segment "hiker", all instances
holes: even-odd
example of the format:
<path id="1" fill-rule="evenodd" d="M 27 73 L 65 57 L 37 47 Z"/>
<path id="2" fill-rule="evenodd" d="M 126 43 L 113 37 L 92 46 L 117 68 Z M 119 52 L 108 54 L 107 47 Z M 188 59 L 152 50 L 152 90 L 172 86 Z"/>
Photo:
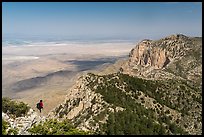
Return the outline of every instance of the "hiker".
<path id="1" fill-rule="evenodd" d="M 41 99 L 39 103 L 37 103 L 37 107 L 39 110 L 41 114 L 41 109 L 43 109 L 43 103 Z"/>

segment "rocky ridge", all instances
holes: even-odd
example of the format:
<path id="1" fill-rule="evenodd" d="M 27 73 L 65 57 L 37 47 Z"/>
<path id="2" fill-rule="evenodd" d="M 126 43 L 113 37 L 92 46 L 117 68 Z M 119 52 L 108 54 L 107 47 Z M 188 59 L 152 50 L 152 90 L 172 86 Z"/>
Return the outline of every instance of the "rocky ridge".
<path id="1" fill-rule="evenodd" d="M 81 129 L 87 131 L 95 131 L 99 128 L 99 124 L 95 122 L 94 117 L 98 115 L 102 112 L 106 110 L 107 110 L 111 112 L 117 111 L 115 112 L 121 111 L 124 109 L 120 107 L 113 108 L 113 105 L 110 104 L 105 101 L 104 100 L 101 94 L 95 92 L 90 88 L 89 84 L 93 83 L 91 82 L 96 82 L 100 83 L 103 81 L 100 79 L 98 79 L 91 74 L 87 74 L 82 76 L 77 80 L 77 81 L 75 85 L 69 90 L 67 95 L 65 101 L 48 114 L 48 117 L 53 118 L 66 119 L 70 119 L 72 123 L 76 125 L 78 129 Z M 105 115 L 100 121 L 100 122 L 104 123 L 109 115 Z M 97 125 L 91 126 L 94 122 Z M 94 88 L 95 89 L 97 88 L 97 84 Z"/>
<path id="2" fill-rule="evenodd" d="M 202 104 L 200 104 L 200 99 L 198 99 L 200 96 L 199 90 L 192 89 L 187 83 L 183 83 L 183 81 L 158 81 L 154 85 L 152 80 L 144 81 L 139 80 L 137 84 L 143 84 L 148 83 L 153 84 L 148 86 L 156 88 L 152 90 L 147 87 L 144 89 L 137 89 L 131 90 L 131 83 L 126 83 L 130 80 L 125 81 L 124 74 L 116 73 L 115 74 L 100 76 L 101 75 L 88 74 L 81 77 L 75 86 L 70 90 L 64 103 L 60 104 L 50 115 L 56 118 L 68 118 L 80 129 L 97 132 L 95 131 L 100 130 L 100 124 L 106 123 L 111 112 L 117 113 L 119 109 L 121 111 L 127 110 L 126 108 L 114 104 L 110 99 L 105 92 L 111 92 L 115 89 L 121 96 L 131 96 L 135 103 L 141 104 L 146 110 L 154 110 L 156 117 L 156 122 L 161 117 L 171 117 L 170 121 L 181 127 L 190 134 L 201 134 L 202 123 L 201 122 L 201 112 Z M 130 77 L 125 75 L 127 79 L 135 79 Z M 96 120 L 96 117 L 100 115 L 100 120 Z M 104 90 L 99 90 L 102 88 Z"/>

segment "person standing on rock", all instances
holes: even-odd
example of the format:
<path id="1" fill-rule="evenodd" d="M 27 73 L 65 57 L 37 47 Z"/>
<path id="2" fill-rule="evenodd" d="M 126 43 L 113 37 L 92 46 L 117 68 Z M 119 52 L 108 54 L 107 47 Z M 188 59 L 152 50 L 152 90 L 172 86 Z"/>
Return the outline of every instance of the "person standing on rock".
<path id="1" fill-rule="evenodd" d="M 43 109 L 43 103 L 41 99 L 39 103 L 37 103 L 37 107 L 39 110 L 41 114 L 41 109 Z"/>

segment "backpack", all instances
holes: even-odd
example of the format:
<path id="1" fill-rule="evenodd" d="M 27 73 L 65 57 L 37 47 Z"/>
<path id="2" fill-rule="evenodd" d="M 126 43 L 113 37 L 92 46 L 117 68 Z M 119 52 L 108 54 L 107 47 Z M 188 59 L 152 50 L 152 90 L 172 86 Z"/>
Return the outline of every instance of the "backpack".
<path id="1" fill-rule="evenodd" d="M 40 103 L 37 103 L 36 107 L 39 109 L 40 109 Z"/>

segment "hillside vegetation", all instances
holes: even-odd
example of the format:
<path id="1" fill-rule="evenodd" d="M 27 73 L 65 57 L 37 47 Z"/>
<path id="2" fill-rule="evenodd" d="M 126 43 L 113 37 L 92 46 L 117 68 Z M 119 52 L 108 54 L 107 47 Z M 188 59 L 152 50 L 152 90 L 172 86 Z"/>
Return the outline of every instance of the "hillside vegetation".
<path id="1" fill-rule="evenodd" d="M 76 129 L 68 120 L 59 121 L 56 119 L 50 119 L 48 120 L 44 121 L 46 122 L 40 123 L 38 124 L 33 126 L 33 127 L 28 130 L 31 134 L 32 135 L 87 135 L 91 133 L 80 130 Z"/>
<path id="2" fill-rule="evenodd" d="M 194 125 L 193 132 L 200 132 L 201 126 L 201 113 L 200 109 L 202 100 L 201 99 L 202 95 L 199 88 L 192 87 L 184 81 L 172 80 L 167 81 L 151 80 L 147 80 L 135 77 L 130 76 L 125 74 L 118 73 L 104 76 L 98 76 L 93 74 L 89 74 L 94 80 L 87 86 L 91 86 L 93 91 L 100 93 L 105 101 L 115 106 L 119 106 L 125 109 L 124 111 L 114 112 L 116 113 L 110 113 L 108 120 L 106 124 L 102 126 L 99 133 L 106 134 L 145 134 L 149 135 L 154 134 L 187 134 L 190 126 Z M 99 79 L 103 81 L 101 84 L 98 83 Z M 96 90 L 93 86 L 97 86 Z"/>

